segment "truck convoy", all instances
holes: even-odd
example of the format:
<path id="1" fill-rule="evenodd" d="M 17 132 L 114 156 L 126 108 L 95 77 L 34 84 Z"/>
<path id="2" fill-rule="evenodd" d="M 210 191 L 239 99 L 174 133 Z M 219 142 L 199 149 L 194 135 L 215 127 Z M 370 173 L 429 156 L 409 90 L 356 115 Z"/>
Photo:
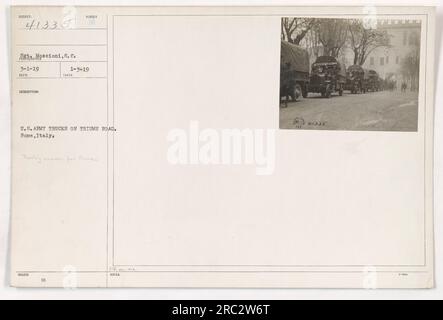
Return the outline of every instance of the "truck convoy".
<path id="1" fill-rule="evenodd" d="M 284 104 L 286 107 L 290 97 L 292 101 L 298 101 L 301 97 L 307 98 L 309 93 L 320 93 L 322 97 L 330 98 L 333 93 L 338 93 L 341 97 L 345 90 L 349 90 L 353 94 L 379 91 L 383 89 L 383 81 L 379 76 L 376 71 L 364 69 L 359 65 L 353 65 L 348 68 L 334 57 L 330 56 L 319 56 L 312 65 L 310 70 L 309 55 L 307 51 L 299 46 L 282 40 L 281 45 L 280 86 L 280 101 L 285 98 Z"/>

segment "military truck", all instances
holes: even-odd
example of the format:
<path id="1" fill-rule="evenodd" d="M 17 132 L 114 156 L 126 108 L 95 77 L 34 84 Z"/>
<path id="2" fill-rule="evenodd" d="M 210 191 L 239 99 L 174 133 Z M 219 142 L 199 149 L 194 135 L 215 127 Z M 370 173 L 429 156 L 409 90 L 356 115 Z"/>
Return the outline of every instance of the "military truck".
<path id="1" fill-rule="evenodd" d="M 368 90 L 370 90 L 373 92 L 375 92 L 381 90 L 381 84 L 380 79 L 381 79 L 378 74 L 375 70 L 368 70 Z"/>
<path id="2" fill-rule="evenodd" d="M 285 103 L 286 107 L 289 97 L 294 101 L 302 97 L 306 98 L 308 94 L 309 72 L 309 57 L 308 52 L 301 47 L 282 40 L 281 43 L 281 53 L 280 76 L 280 100 L 284 97 L 286 98 Z"/>
<path id="3" fill-rule="evenodd" d="M 352 94 L 361 93 L 365 93 L 367 90 L 367 82 L 368 76 L 367 78 L 368 73 L 359 65 L 353 65 L 349 67 L 348 68 L 346 73 L 347 77 L 345 86 L 345 90 L 349 90 Z"/>
<path id="4" fill-rule="evenodd" d="M 319 56 L 316 60 L 312 65 L 311 74 L 309 84 L 309 92 L 320 93 L 322 97 L 329 98 L 333 92 L 338 92 L 342 97 L 346 81 L 346 68 L 344 65 L 337 61 L 337 59 L 331 56 Z"/>
<path id="5" fill-rule="evenodd" d="M 378 78 L 378 83 L 379 91 L 384 91 L 385 89 L 385 80 L 383 78 L 379 77 Z"/>

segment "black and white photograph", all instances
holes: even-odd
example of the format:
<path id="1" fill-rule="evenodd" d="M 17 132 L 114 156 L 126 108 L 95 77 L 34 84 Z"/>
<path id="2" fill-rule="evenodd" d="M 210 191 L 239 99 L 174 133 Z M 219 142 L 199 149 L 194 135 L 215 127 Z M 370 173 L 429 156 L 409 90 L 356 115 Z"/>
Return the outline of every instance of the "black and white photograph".
<path id="1" fill-rule="evenodd" d="M 388 131 L 400 131 L 417 132 L 420 61 L 420 46 L 421 24 L 420 20 L 397 19 L 344 19 L 283 17 L 281 21 L 280 102 L 279 115 L 280 129 Z"/>

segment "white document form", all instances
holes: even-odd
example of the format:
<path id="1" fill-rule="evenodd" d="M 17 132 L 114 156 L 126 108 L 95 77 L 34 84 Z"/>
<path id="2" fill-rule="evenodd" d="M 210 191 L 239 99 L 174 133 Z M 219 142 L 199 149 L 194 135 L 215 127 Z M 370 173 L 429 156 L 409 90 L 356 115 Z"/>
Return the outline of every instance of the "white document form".
<path id="1" fill-rule="evenodd" d="M 433 288 L 433 178 L 434 8 L 388 7 L 367 8 L 351 7 L 40 7 L 18 6 L 11 9 L 12 153 L 12 206 L 11 285 L 22 287 L 291 287 L 382 288 Z"/>

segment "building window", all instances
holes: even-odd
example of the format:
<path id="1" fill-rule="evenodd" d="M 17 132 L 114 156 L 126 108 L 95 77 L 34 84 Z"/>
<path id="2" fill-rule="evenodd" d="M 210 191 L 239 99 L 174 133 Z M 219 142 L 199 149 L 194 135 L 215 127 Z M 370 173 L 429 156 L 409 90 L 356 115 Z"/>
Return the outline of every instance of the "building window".
<path id="1" fill-rule="evenodd" d="M 386 59 L 385 63 L 386 61 L 386 64 L 389 64 L 389 56 L 387 56 Z"/>
<path id="2" fill-rule="evenodd" d="M 396 64 L 399 64 L 399 60 L 400 60 L 399 56 L 396 56 Z"/>
<path id="3" fill-rule="evenodd" d="M 410 32 L 409 39 L 409 45 L 412 45 L 417 46 L 419 44 L 418 35 L 416 32 L 412 32 L 411 34 Z"/>
<path id="4" fill-rule="evenodd" d="M 374 57 L 370 57 L 370 64 L 371 66 L 374 65 Z"/>
<path id="5" fill-rule="evenodd" d="M 381 57 L 380 60 L 380 65 L 383 66 L 385 61 L 384 57 Z"/>

